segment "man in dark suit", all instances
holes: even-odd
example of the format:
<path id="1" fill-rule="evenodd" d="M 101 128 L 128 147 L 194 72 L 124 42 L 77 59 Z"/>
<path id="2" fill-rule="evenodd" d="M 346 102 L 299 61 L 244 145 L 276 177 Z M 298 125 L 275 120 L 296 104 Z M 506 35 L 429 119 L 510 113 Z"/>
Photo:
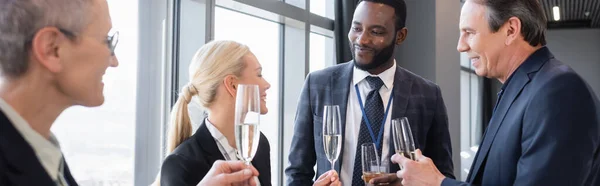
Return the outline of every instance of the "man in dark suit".
<path id="1" fill-rule="evenodd" d="M 395 152 L 391 137 L 390 123 L 393 118 L 408 117 L 417 146 L 429 156 L 433 157 L 435 163 L 446 176 L 453 177 L 453 164 L 451 158 L 451 144 L 445 107 L 439 87 L 435 84 L 396 65 L 393 55 L 394 48 L 405 40 L 407 33 L 405 26 L 406 6 L 403 0 L 364 0 L 358 4 L 355 10 L 352 27 L 348 35 L 354 60 L 318 71 L 309 74 L 303 88 L 297 109 L 293 138 L 289 158 L 290 166 L 285 170 L 289 185 L 312 185 L 315 174 L 313 167 L 317 165 L 317 175 L 325 175 L 332 168 L 324 152 L 322 134 L 323 106 L 328 105 L 338 105 L 341 113 L 342 143 L 339 157 L 334 166 L 343 185 L 363 185 L 360 145 L 364 143 L 375 143 L 380 156 L 387 160 Z M 336 182 L 316 182 L 315 185 L 340 184 Z M 394 172 L 400 168 L 392 163 L 388 169 Z M 393 184 L 398 183 L 397 179 L 387 181 Z M 392 173 L 391 178 L 398 178 Z"/>
<path id="2" fill-rule="evenodd" d="M 538 0 L 469 0 L 463 5 L 460 21 L 461 36 L 458 45 L 458 51 L 467 53 L 478 75 L 497 79 L 503 83 L 493 114 L 469 173 L 466 183 L 447 178 L 440 174 L 427 156 L 418 155 L 417 162 L 395 155 L 392 159 L 405 167 L 398 175 L 406 186 L 421 185 L 567 185 L 599 185 L 600 163 L 599 155 L 600 135 L 599 107 L 597 98 L 585 81 L 569 67 L 557 60 L 545 45 L 546 18 Z"/>
<path id="3" fill-rule="evenodd" d="M 89 106 L 99 106 L 104 102 L 102 76 L 108 67 L 115 67 L 119 64 L 113 52 L 117 41 L 117 36 L 109 33 L 112 25 L 106 0 L 67 0 L 56 1 L 10 0 L 0 0 L 0 150 L 0 186 L 20 185 L 77 185 L 70 172 L 59 145 L 50 130 L 51 126 L 62 111 L 74 105 Z"/>

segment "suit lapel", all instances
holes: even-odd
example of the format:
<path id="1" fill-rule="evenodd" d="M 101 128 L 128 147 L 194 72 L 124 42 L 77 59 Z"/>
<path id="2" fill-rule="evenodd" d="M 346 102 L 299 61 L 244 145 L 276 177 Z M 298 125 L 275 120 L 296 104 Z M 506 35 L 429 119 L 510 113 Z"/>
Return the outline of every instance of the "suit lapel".
<path id="1" fill-rule="evenodd" d="M 478 174 L 482 166 L 483 161 L 485 160 L 489 152 L 491 146 L 499 129 L 500 128 L 507 113 L 513 103 L 519 96 L 526 85 L 530 82 L 533 77 L 533 74 L 539 70 L 549 59 L 553 57 L 552 55 L 546 47 L 542 47 L 542 48 L 533 53 L 514 73 L 502 96 L 486 130 L 483 141 L 475 158 L 475 161 L 469 174 L 467 181 L 472 182 Z"/>
<path id="2" fill-rule="evenodd" d="M 396 71 L 394 77 L 394 82 L 393 103 L 392 114 L 391 119 L 394 119 L 404 117 L 405 115 L 409 100 L 408 99 L 411 91 L 413 80 L 406 75 L 407 72 L 402 68 L 396 64 Z M 391 121 L 388 129 L 389 133 L 389 140 L 388 144 L 390 157 L 395 152 L 395 148 L 392 138 Z M 389 163 L 390 172 L 395 172 L 399 170 L 399 164 Z M 410 126 L 413 128 L 415 126 Z"/>
<path id="3" fill-rule="evenodd" d="M 337 71 L 332 74 L 330 81 L 331 87 L 330 94 L 333 105 L 339 105 L 340 111 L 340 116 L 342 131 L 342 142 L 345 139 L 346 117 L 348 98 L 350 86 L 352 78 L 354 64 L 352 60 L 344 65 Z M 343 157 L 341 154 L 335 164 L 335 169 L 339 172 L 341 169 L 341 162 L 343 162 Z M 342 143 L 341 148 L 341 152 L 344 152 L 344 143 Z M 315 110 L 321 110 L 320 108 Z"/>
<path id="4" fill-rule="evenodd" d="M 64 175 L 65 179 L 69 185 L 69 186 L 73 186 L 78 185 L 77 183 L 70 172 L 70 170 L 67 164 L 67 163 L 63 157 L 64 169 Z"/>
<path id="5" fill-rule="evenodd" d="M 206 125 L 205 120 L 203 120 L 202 124 L 194 135 L 198 143 L 203 145 L 200 147 L 204 152 L 202 155 L 205 157 L 199 157 L 197 158 L 204 159 L 205 159 L 212 165 L 213 162 L 217 160 L 225 160 L 225 159 L 219 149 L 214 138 L 213 138 Z"/>
<path id="6" fill-rule="evenodd" d="M 498 104 L 497 108 L 490 121 L 490 123 L 485 133 L 483 142 L 479 149 L 478 156 L 474 165 L 473 174 L 473 178 L 477 174 L 481 167 L 483 160 L 486 159 L 488 153 L 496 135 L 508 110 L 514 101 L 528 82 L 530 81 L 526 74 L 519 73 L 515 75 L 511 81 L 500 101 Z"/>
<path id="7" fill-rule="evenodd" d="M 25 140 L 4 114 L 5 113 L 0 113 L 0 148 L 5 157 L 9 172 L 7 172 L 7 179 L 17 181 L 17 184 L 34 183 L 37 185 L 51 185 L 55 184 L 41 164 L 40 160 L 37 157 L 32 147 Z"/>
<path id="8" fill-rule="evenodd" d="M 270 169 L 271 171 L 270 163 L 270 159 L 265 157 L 270 157 L 270 152 L 266 149 L 264 149 L 268 146 L 269 146 L 268 142 L 266 138 L 267 137 L 262 134 L 261 134 L 258 148 L 253 160 L 252 161 L 252 165 L 261 173 L 258 178 L 262 185 L 266 185 L 266 184 L 270 185 L 271 180 L 270 179 L 272 175 L 271 174 Z"/>

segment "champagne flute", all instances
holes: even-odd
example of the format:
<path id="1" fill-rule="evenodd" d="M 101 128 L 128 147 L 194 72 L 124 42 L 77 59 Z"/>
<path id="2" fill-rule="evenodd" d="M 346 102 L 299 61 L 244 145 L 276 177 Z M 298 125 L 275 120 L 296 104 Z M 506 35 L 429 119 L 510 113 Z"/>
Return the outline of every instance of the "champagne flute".
<path id="1" fill-rule="evenodd" d="M 338 158 L 341 148 L 341 130 L 339 105 L 324 105 L 323 122 L 323 142 L 325 153 L 328 159 L 331 163 L 331 170 L 334 170 L 334 163 Z"/>
<path id="2" fill-rule="evenodd" d="M 244 161 L 249 166 L 257 150 L 258 146 L 260 133 L 259 129 L 260 115 L 260 95 L 258 85 L 253 85 L 239 84 L 237 90 L 235 110 L 235 134 L 236 146 L 239 158 Z"/>
<path id="3" fill-rule="evenodd" d="M 408 120 L 405 116 L 401 118 L 393 119 L 392 122 L 392 131 L 394 144 L 396 153 L 412 160 L 416 160 L 415 150 L 415 144 L 414 140 Z"/>
<path id="4" fill-rule="evenodd" d="M 364 180 L 366 184 L 368 184 L 370 180 L 377 177 L 383 176 L 388 172 L 383 172 L 386 170 L 382 170 L 382 167 L 380 163 L 381 163 L 374 143 L 365 143 L 361 145 L 361 151 L 362 155 L 361 158 L 363 173 L 363 180 Z"/>

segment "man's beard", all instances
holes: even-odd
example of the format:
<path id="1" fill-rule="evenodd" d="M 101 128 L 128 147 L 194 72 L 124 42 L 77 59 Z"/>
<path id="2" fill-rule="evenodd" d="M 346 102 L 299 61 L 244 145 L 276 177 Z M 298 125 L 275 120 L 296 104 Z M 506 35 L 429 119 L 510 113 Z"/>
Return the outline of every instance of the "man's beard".
<path id="1" fill-rule="evenodd" d="M 357 62 L 355 48 L 353 44 L 351 42 L 352 56 L 354 60 L 354 65 L 359 69 L 366 71 L 379 67 L 387 62 L 392 57 L 394 53 L 396 36 L 394 36 L 394 38 L 391 43 L 387 46 L 380 50 L 376 50 L 372 48 L 374 55 L 372 59 L 371 63 L 361 63 Z M 369 47 L 362 47 L 365 48 L 371 48 Z"/>

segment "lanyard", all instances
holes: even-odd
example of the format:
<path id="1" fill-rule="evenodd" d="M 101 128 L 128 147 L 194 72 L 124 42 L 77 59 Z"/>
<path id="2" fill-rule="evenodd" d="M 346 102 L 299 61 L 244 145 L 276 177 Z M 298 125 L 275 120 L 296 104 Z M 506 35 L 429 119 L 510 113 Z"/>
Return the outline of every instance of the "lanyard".
<path id="1" fill-rule="evenodd" d="M 385 121 L 386 121 L 390 106 L 393 98 L 394 88 L 392 88 L 392 93 L 391 91 L 390 97 L 387 104 L 384 116 L 378 136 L 377 141 L 375 138 L 371 124 L 366 115 L 360 94 L 357 85 L 355 85 L 355 89 L 358 99 L 359 104 L 361 109 L 363 118 L 368 129 L 371 137 L 377 148 L 379 149 L 383 132 L 385 127 Z"/>

